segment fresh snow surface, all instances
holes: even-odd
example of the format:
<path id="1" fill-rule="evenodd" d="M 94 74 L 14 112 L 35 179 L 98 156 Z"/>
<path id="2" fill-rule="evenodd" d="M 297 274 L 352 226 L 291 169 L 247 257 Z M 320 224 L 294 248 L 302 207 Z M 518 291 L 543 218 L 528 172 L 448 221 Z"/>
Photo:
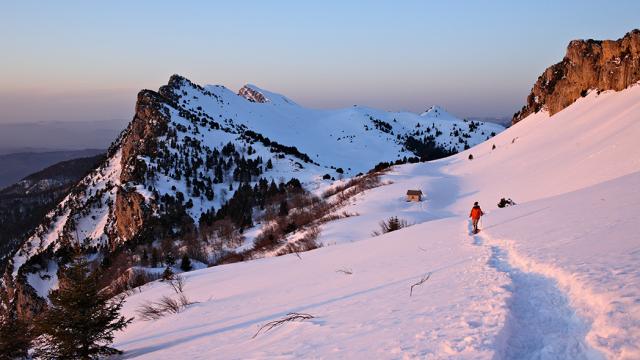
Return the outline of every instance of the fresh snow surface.
<path id="1" fill-rule="evenodd" d="M 556 115 L 535 114 L 483 144 L 455 156 L 435 162 L 399 166 L 382 178 L 385 185 L 360 194 L 346 210 L 360 214 L 323 225 L 322 242 L 329 245 L 300 255 L 290 255 L 204 269 L 184 274 L 188 299 L 196 302 L 181 312 L 155 321 L 136 320 L 126 331 L 118 334 L 114 346 L 125 351 L 124 358 L 157 359 L 337 358 L 518 359 L 640 359 L 640 239 L 636 231 L 640 202 L 640 152 L 636 146 L 640 131 L 640 85 L 620 92 L 591 93 Z M 167 283 L 153 282 L 128 298 L 123 312 L 132 317 L 141 304 L 173 293 Z M 381 236 L 370 237 L 380 221 L 392 215 L 409 220 L 414 226 Z M 252 338 L 261 326 L 291 312 L 313 314 L 312 320 L 288 323 Z M 468 213 L 473 201 L 479 201 L 486 212 L 479 235 L 470 235 Z M 425 202 L 404 203 L 404 192 L 417 187 L 427 193 Z M 511 197 L 518 205 L 499 210 L 495 205 L 501 197 Z M 411 286 L 429 272 L 432 276 L 409 295 Z M 351 276 L 338 270 L 351 270 Z"/>

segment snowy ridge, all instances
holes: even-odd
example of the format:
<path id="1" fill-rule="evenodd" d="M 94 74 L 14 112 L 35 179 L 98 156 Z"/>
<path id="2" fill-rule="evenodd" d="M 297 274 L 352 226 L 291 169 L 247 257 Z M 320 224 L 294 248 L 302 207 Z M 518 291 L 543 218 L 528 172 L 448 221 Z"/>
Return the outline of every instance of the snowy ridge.
<path id="1" fill-rule="evenodd" d="M 355 198 L 344 210 L 360 214 L 323 225 L 321 239 L 324 244 L 337 244 L 301 254 L 301 259 L 291 255 L 205 269 L 186 274 L 188 296 L 199 303 L 177 314 L 152 322 L 137 321 L 124 333 L 119 334 L 115 345 L 125 350 L 130 358 L 166 359 L 178 357 L 267 358 L 368 358 L 501 359 L 519 358 L 634 359 L 640 358 L 640 240 L 635 236 L 640 202 L 640 158 L 636 143 L 640 132 L 640 85 L 618 92 L 592 93 L 550 118 L 546 113 L 533 114 L 489 141 L 454 156 L 427 163 L 397 166 L 381 180 L 388 185 L 367 190 Z M 140 304 L 170 293 L 170 287 L 154 282 L 129 298 L 124 311 L 132 316 Z M 312 321 L 288 324 L 251 339 L 259 326 L 295 310 L 316 316 Z M 378 222 L 394 215 L 416 225 L 371 239 L 371 232 L 378 229 Z M 483 218 L 479 237 L 469 235 L 468 211 L 473 201 L 479 201 L 487 215 Z M 424 190 L 426 201 L 419 203 L 404 202 L 404 191 L 417 188 Z M 501 197 L 511 197 L 518 205 L 499 210 L 495 205 Z M 409 287 L 430 272 L 432 277 L 409 296 Z M 339 269 L 351 269 L 351 275 L 340 274 Z"/>

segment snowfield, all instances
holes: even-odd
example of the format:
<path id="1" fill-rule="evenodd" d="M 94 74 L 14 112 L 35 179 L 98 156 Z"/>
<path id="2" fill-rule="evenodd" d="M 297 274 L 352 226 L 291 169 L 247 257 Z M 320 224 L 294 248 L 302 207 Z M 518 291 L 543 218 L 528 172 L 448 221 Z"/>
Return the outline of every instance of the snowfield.
<path id="1" fill-rule="evenodd" d="M 359 194 L 345 210 L 360 214 L 323 225 L 321 237 L 323 248 L 304 253 L 209 268 L 184 274 L 188 299 L 196 302 L 181 312 L 153 321 L 136 320 L 126 331 L 118 334 L 114 346 L 125 351 L 121 358 L 152 359 L 291 359 L 295 358 L 368 359 L 640 359 L 640 238 L 636 230 L 640 208 L 640 151 L 637 146 L 640 135 L 640 85 L 618 92 L 591 93 L 551 118 L 545 113 L 534 114 L 490 140 L 454 156 L 434 162 L 398 166 L 382 178 L 384 185 Z M 140 305 L 174 293 L 168 284 L 154 281 L 128 297 L 124 310 L 127 316 L 135 316 Z M 376 237 L 371 236 L 381 220 L 394 215 L 416 225 Z M 294 312 L 311 314 L 313 319 L 288 323 L 254 337 L 260 326 Z M 470 235 L 468 213 L 473 201 L 479 201 L 485 212 L 479 235 Z M 403 196 L 407 189 L 422 189 L 427 197 L 422 203 L 406 203 Z M 498 210 L 496 205 L 501 197 L 512 198 L 518 205 Z M 409 290 L 429 273 L 429 279 Z"/>

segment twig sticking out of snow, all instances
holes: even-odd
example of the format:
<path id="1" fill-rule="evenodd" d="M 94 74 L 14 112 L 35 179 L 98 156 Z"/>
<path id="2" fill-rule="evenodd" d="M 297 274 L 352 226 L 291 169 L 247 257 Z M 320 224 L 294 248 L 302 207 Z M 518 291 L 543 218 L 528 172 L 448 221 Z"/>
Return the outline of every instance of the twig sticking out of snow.
<path id="1" fill-rule="evenodd" d="M 342 268 L 344 269 L 340 269 L 336 270 L 336 272 L 345 274 L 346 275 L 351 275 L 353 274 L 353 270 L 349 268 Z"/>
<path id="2" fill-rule="evenodd" d="M 266 332 L 285 323 L 295 321 L 303 321 L 315 318 L 314 316 L 309 314 L 304 313 L 300 313 L 292 312 L 294 313 L 289 313 L 281 319 L 275 320 L 265 324 L 259 328 L 259 330 L 253 335 L 252 339 L 258 336 L 262 331 Z"/>
<path id="3" fill-rule="evenodd" d="M 421 280 L 411 286 L 410 291 L 410 297 L 412 296 L 412 292 L 414 287 L 419 286 L 426 282 L 430 278 L 431 274 L 431 272 L 429 272 L 422 277 Z"/>

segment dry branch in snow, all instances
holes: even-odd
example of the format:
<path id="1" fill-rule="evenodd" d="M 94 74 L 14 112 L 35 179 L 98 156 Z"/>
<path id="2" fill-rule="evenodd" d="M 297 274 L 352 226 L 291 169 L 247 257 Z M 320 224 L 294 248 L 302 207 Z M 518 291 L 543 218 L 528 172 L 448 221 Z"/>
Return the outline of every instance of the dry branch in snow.
<path id="1" fill-rule="evenodd" d="M 258 336 L 263 329 L 265 333 L 266 332 L 285 323 L 295 321 L 303 321 L 315 318 L 314 316 L 309 314 L 304 313 L 300 313 L 292 312 L 294 313 L 289 313 L 281 319 L 275 320 L 265 324 L 259 328 L 259 330 L 253 335 L 252 339 Z"/>
<path id="2" fill-rule="evenodd" d="M 419 286 L 426 282 L 430 278 L 431 274 L 431 272 L 430 271 L 429 273 L 424 275 L 421 279 L 421 280 L 411 286 L 410 291 L 410 297 L 412 296 L 412 292 L 414 287 Z"/>
<path id="3" fill-rule="evenodd" d="M 346 275 L 352 275 L 353 273 L 352 269 L 348 268 L 342 268 L 344 269 L 339 269 L 335 271 L 341 273 L 342 273 Z"/>

